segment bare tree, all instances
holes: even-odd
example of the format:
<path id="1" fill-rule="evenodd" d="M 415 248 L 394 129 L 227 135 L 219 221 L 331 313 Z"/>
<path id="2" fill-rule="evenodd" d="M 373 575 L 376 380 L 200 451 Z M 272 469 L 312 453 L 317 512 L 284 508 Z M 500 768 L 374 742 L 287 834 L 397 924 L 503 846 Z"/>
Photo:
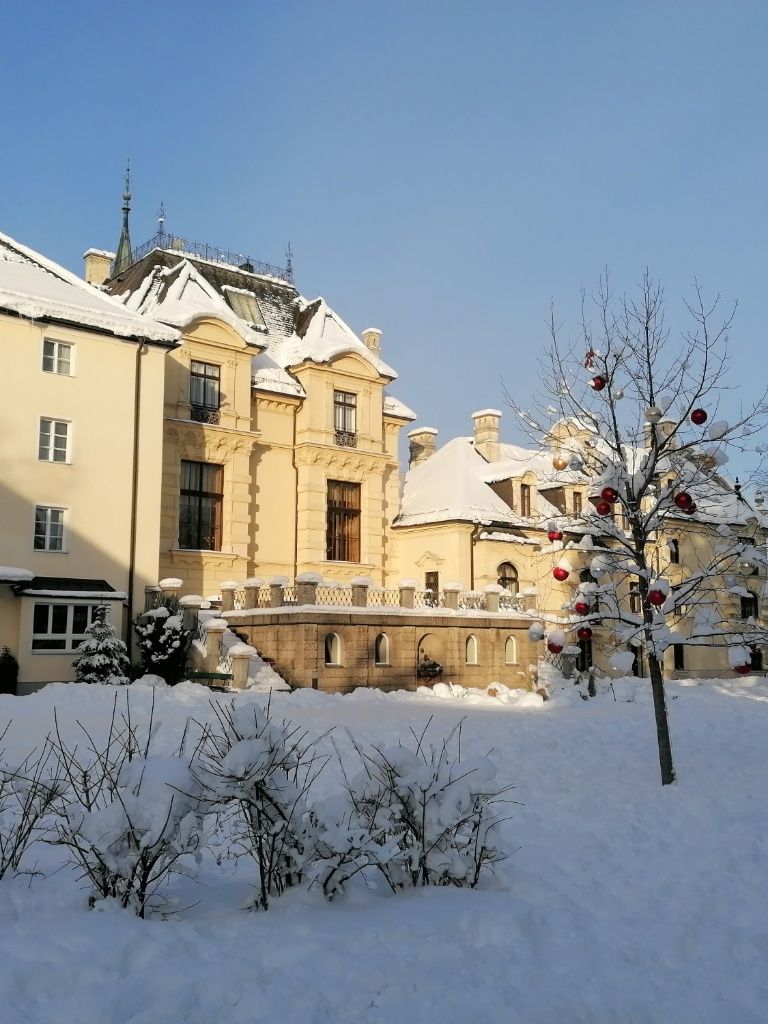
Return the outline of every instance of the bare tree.
<path id="1" fill-rule="evenodd" d="M 588 579 L 580 583 L 567 609 L 577 614 L 566 626 L 590 636 L 593 624 L 611 630 L 616 647 L 643 649 L 647 658 L 654 705 L 662 784 L 670 784 L 675 777 L 665 700 L 663 654 L 672 643 L 730 647 L 730 663 L 738 672 L 747 669 L 751 652 L 767 639 L 756 608 L 743 615 L 750 592 L 744 587 L 744 573 L 763 570 L 766 564 L 763 520 L 721 470 L 731 453 L 761 452 L 752 443 L 768 417 L 768 393 L 764 392 L 730 422 L 718 419 L 720 405 L 728 396 L 728 333 L 736 308 L 721 313 L 719 297 L 707 304 L 697 283 L 687 307 L 688 325 L 674 341 L 666 325 L 663 288 L 646 271 L 636 298 L 613 295 L 607 273 L 602 276 L 591 305 L 583 298 L 578 340 L 565 342 L 561 326 L 551 314 L 551 342 L 541 366 L 541 390 L 530 409 L 523 408 L 506 392 L 528 436 L 552 450 L 554 467 L 564 481 L 590 484 L 590 501 L 578 523 L 581 541 L 565 541 L 556 526 L 550 534 L 554 548 L 579 549 L 590 558 Z M 666 541 L 672 532 L 705 539 L 687 544 L 688 556 L 677 584 L 671 584 L 667 572 L 677 553 Z M 566 554 L 558 576 L 571 569 Z M 742 615 L 732 613 L 740 598 Z M 685 616 L 686 634 L 677 633 Z"/>

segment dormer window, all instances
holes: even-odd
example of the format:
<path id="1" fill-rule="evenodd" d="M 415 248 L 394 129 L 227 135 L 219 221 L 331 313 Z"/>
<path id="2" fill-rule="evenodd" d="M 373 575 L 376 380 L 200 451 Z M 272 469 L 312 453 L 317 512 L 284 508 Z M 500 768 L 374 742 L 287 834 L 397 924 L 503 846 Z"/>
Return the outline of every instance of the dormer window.
<path id="1" fill-rule="evenodd" d="M 241 319 L 256 327 L 266 327 L 255 293 L 244 289 L 240 289 L 229 286 L 224 286 L 223 290 L 228 303 L 236 315 Z"/>
<path id="2" fill-rule="evenodd" d="M 219 423 L 220 395 L 220 366 L 193 360 L 191 364 L 190 375 L 190 396 L 191 418 L 198 422 L 214 424 Z"/>
<path id="3" fill-rule="evenodd" d="M 356 417 L 357 409 L 357 394 L 334 390 L 334 420 L 335 444 L 346 447 L 356 447 L 357 443 Z"/>
<path id="4" fill-rule="evenodd" d="M 529 484 L 521 484 L 521 516 L 528 518 L 531 516 L 531 489 Z"/>

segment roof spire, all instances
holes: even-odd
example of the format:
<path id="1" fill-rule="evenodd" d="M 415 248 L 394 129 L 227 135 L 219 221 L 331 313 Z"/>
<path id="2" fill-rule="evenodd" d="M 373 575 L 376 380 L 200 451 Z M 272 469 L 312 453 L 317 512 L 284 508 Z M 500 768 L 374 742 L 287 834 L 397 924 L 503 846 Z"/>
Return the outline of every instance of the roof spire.
<path id="1" fill-rule="evenodd" d="M 129 228 L 129 220 L 131 193 L 130 188 L 130 164 L 129 159 L 126 164 L 125 187 L 123 195 L 123 223 L 114 266 L 113 276 L 118 275 L 131 265 L 131 248 Z"/>
<path id="2" fill-rule="evenodd" d="M 163 200 L 161 200 L 157 215 L 157 221 L 158 227 L 157 234 L 159 246 L 164 249 L 166 235 L 165 231 L 166 213 Z"/>
<path id="3" fill-rule="evenodd" d="M 293 282 L 293 249 L 289 240 L 286 252 L 286 271 L 289 281 Z"/>

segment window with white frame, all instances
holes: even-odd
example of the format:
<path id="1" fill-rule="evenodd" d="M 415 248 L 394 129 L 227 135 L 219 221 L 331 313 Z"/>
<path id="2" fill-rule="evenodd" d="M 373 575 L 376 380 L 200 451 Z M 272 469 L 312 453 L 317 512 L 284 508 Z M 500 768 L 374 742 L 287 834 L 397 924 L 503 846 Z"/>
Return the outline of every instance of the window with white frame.
<path id="1" fill-rule="evenodd" d="M 48 652 L 74 652 L 85 637 L 85 631 L 92 622 L 94 613 L 98 605 L 57 602 L 34 603 L 33 614 L 32 651 L 37 653 Z"/>
<path id="2" fill-rule="evenodd" d="M 69 461 L 69 428 L 70 424 L 66 421 L 41 417 L 39 430 L 38 459 L 42 461 L 65 463 Z"/>
<path id="3" fill-rule="evenodd" d="M 35 506 L 35 518 L 33 548 L 35 550 L 60 552 L 64 550 L 64 509 L 46 506 Z"/>
<path id="4" fill-rule="evenodd" d="M 43 346 L 43 358 L 42 365 L 43 371 L 63 375 L 72 375 L 72 365 L 73 345 L 49 339 L 44 339 Z"/>

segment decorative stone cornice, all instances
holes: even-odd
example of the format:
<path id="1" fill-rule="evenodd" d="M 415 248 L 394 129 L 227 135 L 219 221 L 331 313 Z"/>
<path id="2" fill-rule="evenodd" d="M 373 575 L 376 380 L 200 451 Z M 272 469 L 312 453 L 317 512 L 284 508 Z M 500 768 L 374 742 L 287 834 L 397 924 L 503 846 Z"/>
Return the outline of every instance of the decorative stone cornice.
<path id="1" fill-rule="evenodd" d="M 357 450 L 332 446 L 302 445 L 295 448 L 295 458 L 298 466 L 324 466 L 349 473 L 361 477 L 372 472 L 381 472 L 384 466 L 392 462 L 391 456 L 381 452 L 365 452 Z"/>
<path id="2" fill-rule="evenodd" d="M 165 435 L 168 440 L 174 443 L 183 456 L 196 459 L 202 456 L 204 461 L 215 461 L 220 458 L 237 454 L 249 455 L 258 441 L 258 433 L 208 424 L 200 424 L 188 421 L 166 420 Z"/>

